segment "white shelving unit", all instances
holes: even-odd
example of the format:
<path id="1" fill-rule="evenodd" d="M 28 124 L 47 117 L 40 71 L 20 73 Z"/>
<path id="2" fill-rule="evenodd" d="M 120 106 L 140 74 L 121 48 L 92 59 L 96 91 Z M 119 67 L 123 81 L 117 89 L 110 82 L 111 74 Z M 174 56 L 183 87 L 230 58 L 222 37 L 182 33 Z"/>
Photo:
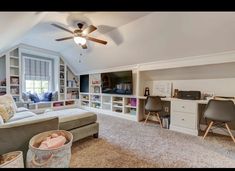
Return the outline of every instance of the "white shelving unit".
<path id="1" fill-rule="evenodd" d="M 61 59 L 60 58 L 59 73 L 60 71 L 59 76 L 59 100 L 65 100 L 66 84 L 66 80 L 65 82 L 66 78 L 66 73 L 65 75 L 66 71 L 66 66 L 63 60 Z"/>
<path id="2" fill-rule="evenodd" d="M 17 48 L 12 50 L 6 55 L 9 56 L 9 61 L 7 61 L 8 70 L 7 71 L 7 76 L 9 73 L 9 77 L 7 81 L 9 84 L 10 85 L 8 91 L 13 97 L 16 102 L 20 100 L 21 94 L 21 85 L 20 87 L 21 79 L 20 77 L 21 73 L 21 62 L 19 52 L 19 48 Z"/>
<path id="3" fill-rule="evenodd" d="M 6 78 L 6 55 L 4 55 L 0 57 L 0 95 L 3 95 L 7 93 Z"/>
<path id="4" fill-rule="evenodd" d="M 101 93 L 101 74 L 90 74 L 89 77 L 89 92 L 87 93 L 80 92 L 80 107 L 87 110 L 99 113 L 123 118 L 135 121 L 138 121 L 138 114 L 137 116 L 138 108 L 137 106 L 138 100 L 136 96 L 124 95 L 107 94 Z"/>

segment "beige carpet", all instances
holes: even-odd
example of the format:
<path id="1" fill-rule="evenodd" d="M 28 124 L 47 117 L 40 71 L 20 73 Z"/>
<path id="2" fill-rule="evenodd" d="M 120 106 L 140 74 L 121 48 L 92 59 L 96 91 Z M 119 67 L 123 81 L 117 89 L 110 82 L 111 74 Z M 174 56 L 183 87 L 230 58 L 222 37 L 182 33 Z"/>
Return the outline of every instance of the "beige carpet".
<path id="1" fill-rule="evenodd" d="M 96 139 L 89 137 L 73 144 L 72 151 L 71 167 L 94 167 L 98 168 L 109 167 L 121 168 L 132 167 L 211 167 L 235 167 L 235 146 L 230 137 L 215 135 L 208 135 L 204 141 L 201 136 L 193 136 L 172 131 L 165 129 L 161 129 L 157 124 L 151 123 L 144 125 L 140 123 L 106 115 L 98 114 L 98 121 L 100 124 L 100 134 L 98 139 Z"/>

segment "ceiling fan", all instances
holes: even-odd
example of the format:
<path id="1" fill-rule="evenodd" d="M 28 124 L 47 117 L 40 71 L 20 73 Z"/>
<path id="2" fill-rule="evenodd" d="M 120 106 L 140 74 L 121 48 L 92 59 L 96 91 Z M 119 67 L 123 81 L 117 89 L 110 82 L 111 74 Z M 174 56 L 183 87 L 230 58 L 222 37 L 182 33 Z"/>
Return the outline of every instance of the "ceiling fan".
<path id="1" fill-rule="evenodd" d="M 73 36 L 67 37 L 56 39 L 54 40 L 58 41 L 62 41 L 70 39 L 74 39 L 75 43 L 80 44 L 83 49 L 87 49 L 86 41 L 88 40 L 91 41 L 98 43 L 100 43 L 106 45 L 107 43 L 107 41 L 102 40 L 91 37 L 90 37 L 87 35 L 98 29 L 95 26 L 91 25 L 83 29 L 84 24 L 83 23 L 79 23 L 77 24 L 78 28 L 73 31 L 70 30 L 59 25 L 55 24 L 50 24 L 53 25 L 53 26 L 68 32 L 72 34 L 73 34 Z"/>

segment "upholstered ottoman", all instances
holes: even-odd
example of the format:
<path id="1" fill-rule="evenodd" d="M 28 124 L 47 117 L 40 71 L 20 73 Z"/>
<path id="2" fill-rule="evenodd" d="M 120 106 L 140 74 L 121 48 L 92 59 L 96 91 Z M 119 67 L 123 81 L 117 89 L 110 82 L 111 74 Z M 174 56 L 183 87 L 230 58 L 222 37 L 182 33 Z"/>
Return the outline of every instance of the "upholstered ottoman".
<path id="1" fill-rule="evenodd" d="M 95 113 L 87 111 L 82 109 L 76 108 L 70 108 L 72 109 L 67 109 L 54 111 L 50 111 L 43 114 L 41 115 L 54 116 L 58 116 L 59 118 L 59 129 L 64 130 L 70 131 L 73 135 L 73 141 L 76 141 L 85 137 L 93 135 L 94 138 L 98 138 L 99 126 L 98 122 L 97 121 L 97 116 Z"/>

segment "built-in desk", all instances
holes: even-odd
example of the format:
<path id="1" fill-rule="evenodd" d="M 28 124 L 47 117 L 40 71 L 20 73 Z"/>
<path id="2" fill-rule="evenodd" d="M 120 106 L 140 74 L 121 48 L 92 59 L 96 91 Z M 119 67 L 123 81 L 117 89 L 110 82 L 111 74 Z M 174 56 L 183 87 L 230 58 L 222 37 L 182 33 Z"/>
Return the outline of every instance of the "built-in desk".
<path id="1" fill-rule="evenodd" d="M 199 105 L 208 103 L 208 100 L 186 100 L 174 98 L 161 98 L 162 101 L 169 101 L 170 103 L 170 130 L 172 130 L 189 134 L 194 135 L 198 135 L 199 131 Z M 148 97 L 142 96 L 138 96 L 140 104 L 144 105 L 145 103 L 140 101 L 146 101 L 144 100 Z M 143 115 L 145 112 L 142 113 L 142 114 Z"/>

